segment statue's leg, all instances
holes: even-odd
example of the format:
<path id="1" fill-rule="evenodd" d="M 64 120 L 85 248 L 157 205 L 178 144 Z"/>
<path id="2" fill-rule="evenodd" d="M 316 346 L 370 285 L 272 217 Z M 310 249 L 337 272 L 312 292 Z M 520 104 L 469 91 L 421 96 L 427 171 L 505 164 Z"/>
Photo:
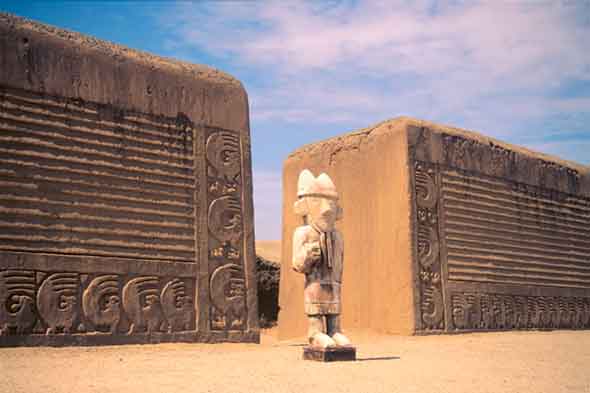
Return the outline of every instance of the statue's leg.
<path id="1" fill-rule="evenodd" d="M 340 314 L 332 314 L 326 316 L 327 328 L 327 332 L 338 346 L 346 346 L 351 345 L 351 341 L 341 332 L 340 319 Z"/>
<path id="2" fill-rule="evenodd" d="M 308 332 L 308 336 L 309 342 L 312 346 L 324 348 L 331 347 L 335 346 L 336 344 L 332 338 L 325 333 L 324 322 L 324 315 L 308 315 L 309 325 Z"/>

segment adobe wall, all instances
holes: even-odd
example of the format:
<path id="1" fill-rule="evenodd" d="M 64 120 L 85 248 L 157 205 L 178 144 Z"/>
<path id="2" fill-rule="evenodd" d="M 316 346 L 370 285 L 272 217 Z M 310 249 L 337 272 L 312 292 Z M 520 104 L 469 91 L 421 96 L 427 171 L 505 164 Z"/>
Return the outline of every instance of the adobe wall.
<path id="1" fill-rule="evenodd" d="M 378 126 L 316 144 L 303 147 L 290 155 L 284 162 L 283 175 L 283 229 L 281 277 L 279 295 L 279 337 L 284 338 L 305 335 L 307 324 L 303 310 L 303 276 L 291 269 L 292 237 L 294 229 L 303 223 L 293 212 L 293 204 L 296 200 L 298 175 L 302 169 L 310 169 L 316 176 L 323 171 L 329 175 L 336 186 L 344 213 L 343 219 L 336 224 L 344 236 L 343 308 L 342 320 L 344 328 L 370 328 L 391 333 L 410 334 L 413 330 L 414 312 L 412 294 L 413 277 L 412 266 L 407 261 L 411 260 L 410 237 L 410 209 L 407 143 L 405 134 L 393 124 Z"/>
<path id="2" fill-rule="evenodd" d="M 258 341 L 249 124 L 247 95 L 240 82 L 229 75 L 208 67 L 161 58 L 82 35 L 0 13 L 0 288 L 0 345 L 82 345 L 176 341 Z"/>
<path id="3" fill-rule="evenodd" d="M 366 129 L 304 147 L 291 154 L 284 165 L 283 243 L 280 298 L 279 335 L 284 338 L 305 335 L 306 322 L 301 303 L 303 277 L 290 270 L 290 239 L 298 221 L 292 211 L 298 172 L 305 167 L 332 176 L 341 196 L 345 216 L 340 224 L 345 236 L 344 305 L 344 328 L 368 328 L 385 332 L 412 334 L 515 329 L 590 328 L 590 176 L 588 167 L 504 143 L 472 132 L 407 118 L 398 118 Z"/>

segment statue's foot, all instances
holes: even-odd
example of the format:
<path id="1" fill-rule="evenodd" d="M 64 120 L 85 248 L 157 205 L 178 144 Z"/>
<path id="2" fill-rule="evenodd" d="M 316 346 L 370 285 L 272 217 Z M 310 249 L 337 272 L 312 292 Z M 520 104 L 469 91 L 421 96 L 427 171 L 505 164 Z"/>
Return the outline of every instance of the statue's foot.
<path id="1" fill-rule="evenodd" d="M 333 347 L 337 346 L 336 342 L 329 336 L 323 333 L 317 333 L 310 338 L 310 342 L 311 346 L 319 348 L 326 348 Z"/>
<path id="2" fill-rule="evenodd" d="M 335 342 L 337 346 L 351 346 L 351 342 L 344 334 L 340 333 L 336 333 L 332 335 L 333 342 L 334 341 Z"/>

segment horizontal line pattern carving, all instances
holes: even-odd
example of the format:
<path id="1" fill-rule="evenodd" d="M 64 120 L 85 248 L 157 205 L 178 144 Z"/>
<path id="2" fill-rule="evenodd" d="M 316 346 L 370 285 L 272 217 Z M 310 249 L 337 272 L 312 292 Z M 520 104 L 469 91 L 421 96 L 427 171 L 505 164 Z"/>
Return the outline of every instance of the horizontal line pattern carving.
<path id="1" fill-rule="evenodd" d="M 526 186 L 527 192 L 517 185 L 497 179 L 492 179 L 448 169 L 442 172 L 442 183 L 441 187 L 449 280 L 499 284 L 511 284 L 590 289 L 590 201 L 569 195 L 555 193 Z"/>
<path id="2" fill-rule="evenodd" d="M 193 262 L 195 257 L 194 156 L 192 127 L 180 119 L 125 112 L 107 106 L 39 95 L 3 87 L 0 92 L 0 249 L 39 252 L 138 258 Z"/>

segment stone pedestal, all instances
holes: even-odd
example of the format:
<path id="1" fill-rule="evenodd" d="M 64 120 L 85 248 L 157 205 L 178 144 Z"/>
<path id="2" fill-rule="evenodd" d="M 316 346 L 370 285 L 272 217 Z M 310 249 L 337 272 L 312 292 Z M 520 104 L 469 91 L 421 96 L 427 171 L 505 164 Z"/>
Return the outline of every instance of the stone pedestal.
<path id="1" fill-rule="evenodd" d="M 323 348 L 318 348 L 309 346 L 305 346 L 303 350 L 303 359 L 323 362 L 344 361 L 356 361 L 356 348 L 351 346 L 347 347 Z"/>

